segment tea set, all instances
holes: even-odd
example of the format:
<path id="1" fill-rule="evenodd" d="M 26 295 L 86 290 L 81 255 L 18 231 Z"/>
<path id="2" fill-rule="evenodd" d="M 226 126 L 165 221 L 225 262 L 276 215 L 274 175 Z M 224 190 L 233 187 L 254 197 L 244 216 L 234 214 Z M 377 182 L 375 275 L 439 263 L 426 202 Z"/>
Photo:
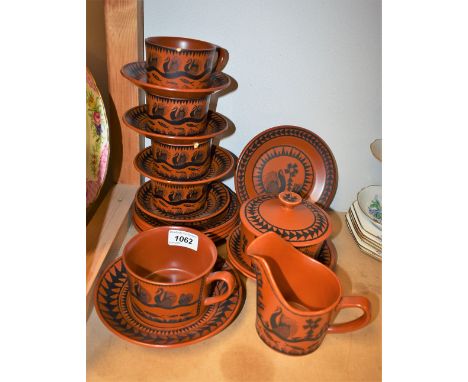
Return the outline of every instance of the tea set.
<path id="1" fill-rule="evenodd" d="M 330 239 L 332 225 L 327 212 L 336 192 L 338 179 L 336 162 L 330 149 L 324 141 L 310 130 L 294 126 L 277 126 L 258 134 L 243 149 L 236 164 L 236 157 L 230 151 L 213 144 L 213 138 L 222 136 L 228 125 L 224 116 L 208 108 L 213 94 L 229 86 L 231 78 L 222 72 L 229 59 L 227 50 L 211 43 L 182 37 L 150 37 L 145 40 L 146 61 L 124 65 L 121 71 L 123 76 L 146 92 L 146 105 L 131 108 L 122 116 L 126 126 L 151 140 L 151 146 L 142 150 L 134 160 L 135 170 L 149 179 L 137 191 L 132 214 L 134 225 L 140 232 L 127 243 L 122 254 L 101 276 L 95 290 L 95 306 L 98 315 L 109 330 L 122 338 L 140 345 L 159 348 L 186 346 L 209 338 L 227 328 L 241 310 L 246 296 L 243 275 L 255 281 L 257 289 L 257 311 L 255 325 L 258 335 L 267 346 L 286 355 L 305 355 L 317 350 L 327 333 L 344 333 L 362 328 L 370 322 L 370 303 L 364 296 L 343 296 L 340 283 L 333 270 L 337 262 L 337 252 Z M 335 325 L 334 320 L 340 309 L 359 308 L 363 315 L 352 321 Z M 235 192 L 220 182 L 235 169 Z M 227 259 L 218 256 L 216 243 L 226 239 Z"/>

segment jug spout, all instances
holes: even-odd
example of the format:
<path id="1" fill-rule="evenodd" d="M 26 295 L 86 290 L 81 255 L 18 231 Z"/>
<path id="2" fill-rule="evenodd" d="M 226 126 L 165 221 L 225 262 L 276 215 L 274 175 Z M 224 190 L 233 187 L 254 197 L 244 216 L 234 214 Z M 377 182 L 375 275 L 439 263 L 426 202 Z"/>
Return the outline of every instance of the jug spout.
<path id="1" fill-rule="evenodd" d="M 256 323 L 257 333 L 264 342 L 275 350 L 291 355 L 302 355 L 307 354 L 317 349 L 328 332 L 335 333 L 355 330 L 364 326 L 370 321 L 370 302 L 364 297 L 357 296 L 349 297 L 342 297 L 340 281 L 331 270 L 317 261 L 305 255 L 275 233 L 269 232 L 258 237 L 247 247 L 246 252 L 251 257 L 257 280 L 257 312 Z M 359 307 L 364 313 L 360 318 L 344 324 L 333 325 L 332 323 L 339 310 L 348 307 Z"/>
<path id="2" fill-rule="evenodd" d="M 266 290 L 274 296 L 274 300 L 291 310 L 299 310 L 303 312 L 314 308 L 307 303 L 308 297 L 301 291 L 307 288 L 309 275 L 312 267 L 316 264 L 324 266 L 301 252 L 278 235 L 272 232 L 268 232 L 255 239 L 246 249 L 247 255 L 251 256 L 257 280 L 257 287 L 261 289 Z"/>

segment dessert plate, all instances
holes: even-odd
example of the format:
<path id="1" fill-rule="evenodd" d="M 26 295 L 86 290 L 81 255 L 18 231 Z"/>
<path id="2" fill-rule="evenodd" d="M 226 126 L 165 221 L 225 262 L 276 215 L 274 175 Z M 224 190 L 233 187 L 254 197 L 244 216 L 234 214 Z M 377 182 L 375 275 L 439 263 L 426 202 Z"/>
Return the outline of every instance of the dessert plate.
<path id="1" fill-rule="evenodd" d="M 247 264 L 245 260 L 242 258 L 241 253 L 240 226 L 237 226 L 228 237 L 226 246 L 228 258 L 232 265 L 244 275 L 252 279 L 256 279 L 255 273 L 251 265 Z M 337 253 L 332 241 L 326 240 L 323 245 L 319 254 L 316 260 L 333 270 L 335 268 L 337 261 Z"/>
<path id="2" fill-rule="evenodd" d="M 382 261 L 382 257 L 381 252 L 374 249 L 369 245 L 367 243 L 363 242 L 356 232 L 348 214 L 346 214 L 346 224 L 354 240 L 362 252 L 380 261 Z"/>
<path id="3" fill-rule="evenodd" d="M 173 215 L 159 209 L 153 202 L 153 192 L 151 182 L 149 181 L 141 186 L 137 192 L 135 200 L 137 206 L 145 213 L 164 222 L 176 223 L 195 222 L 206 220 L 211 218 L 223 212 L 227 208 L 230 201 L 230 195 L 227 186 L 221 183 L 212 183 L 208 192 L 207 199 L 202 209 L 192 213 L 186 214 Z"/>
<path id="4" fill-rule="evenodd" d="M 381 241 L 378 241 L 373 238 L 372 237 L 367 235 L 361 228 L 357 222 L 355 218 L 351 207 L 348 211 L 347 215 L 349 219 L 349 220 L 352 224 L 355 232 L 359 237 L 362 241 L 369 245 L 375 250 L 379 252 L 381 252 L 382 248 Z"/>
<path id="5" fill-rule="evenodd" d="M 215 335 L 225 329 L 236 317 L 242 306 L 245 299 L 245 293 L 243 285 L 236 271 L 225 261 L 219 257 L 214 269 L 229 271 L 235 275 L 237 285 L 231 296 L 225 301 L 209 306 L 207 310 L 199 320 L 184 327 L 174 329 L 149 326 L 137 318 L 132 309 L 129 299 L 129 290 L 126 270 L 121 257 L 107 268 L 98 281 L 95 291 L 95 306 L 97 314 L 106 327 L 116 335 L 135 344 L 158 348 L 164 348 L 179 347 L 197 343 Z M 227 288 L 225 282 L 216 282 L 213 289 L 212 296 L 216 296 L 225 292 Z"/>
<path id="6" fill-rule="evenodd" d="M 161 134 L 154 131 L 152 127 L 153 123 L 151 119 L 146 112 L 146 106 L 138 106 L 129 110 L 124 114 L 123 119 L 124 123 L 131 129 L 137 132 L 138 134 L 143 135 L 150 139 L 154 139 L 162 142 L 187 144 L 206 141 L 217 136 L 227 131 L 228 123 L 224 116 L 219 113 L 211 111 L 208 112 L 208 121 L 206 129 L 200 134 L 192 136 L 176 136 Z"/>
<path id="7" fill-rule="evenodd" d="M 109 126 L 104 103 L 102 97 L 91 73 L 87 67 L 86 72 L 86 207 L 89 207 L 98 197 L 106 177 L 110 153 L 109 134 Z"/>
<path id="8" fill-rule="evenodd" d="M 329 147 L 320 137 L 309 130 L 300 127 L 284 125 L 271 128 L 259 134 L 252 139 L 241 152 L 236 170 L 235 183 L 236 192 L 241 202 L 263 193 L 277 193 L 287 190 L 300 194 L 302 198 L 307 198 L 325 208 L 329 207 L 336 193 L 338 177 L 337 166 L 333 155 Z"/>
<path id="9" fill-rule="evenodd" d="M 134 165 L 138 172 L 144 176 L 157 182 L 176 185 L 197 185 L 209 183 L 219 180 L 228 175 L 234 167 L 235 159 L 234 155 L 229 151 L 218 146 L 214 146 L 214 152 L 210 166 L 210 167 L 205 175 L 195 180 L 172 180 L 159 176 L 155 170 L 156 164 L 153 156 L 151 147 L 148 147 L 138 153 L 134 160 Z"/>
<path id="10" fill-rule="evenodd" d="M 154 84 L 148 82 L 146 66 L 146 62 L 135 62 L 124 65 L 121 70 L 121 74 L 132 83 L 146 92 L 162 96 L 174 98 L 181 98 L 185 99 L 190 98 L 199 98 L 204 97 L 224 89 L 230 85 L 231 81 L 230 77 L 224 73 L 218 72 L 213 73 L 210 78 L 208 87 L 204 88 L 183 89 L 171 88 L 165 86 Z"/>
<path id="11" fill-rule="evenodd" d="M 229 189 L 230 197 L 231 201 L 225 211 L 218 215 L 206 220 L 192 223 L 190 222 L 185 222 L 179 225 L 190 227 L 199 230 L 215 241 L 216 241 L 226 238 L 234 226 L 238 224 L 239 220 L 239 215 L 240 203 L 234 192 Z M 133 214 L 133 220 L 137 229 L 141 231 L 147 230 L 155 227 L 167 225 L 165 222 L 150 216 L 143 211 L 136 205 L 134 205 Z"/>

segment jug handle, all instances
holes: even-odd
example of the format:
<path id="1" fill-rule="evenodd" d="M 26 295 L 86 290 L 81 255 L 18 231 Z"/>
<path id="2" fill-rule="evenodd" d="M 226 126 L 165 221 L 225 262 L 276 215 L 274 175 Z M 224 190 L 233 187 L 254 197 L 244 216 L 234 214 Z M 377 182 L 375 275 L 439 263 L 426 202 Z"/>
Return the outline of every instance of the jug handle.
<path id="1" fill-rule="evenodd" d="M 206 280 L 206 284 L 216 281 L 224 281 L 227 285 L 227 291 L 219 296 L 214 296 L 205 298 L 204 305 L 209 305 L 221 302 L 225 300 L 230 297 L 233 292 L 236 285 L 236 280 L 232 273 L 228 271 L 220 271 L 209 274 Z"/>
<path id="2" fill-rule="evenodd" d="M 337 324 L 333 324 L 328 327 L 328 333 L 343 333 L 352 331 L 357 330 L 367 325 L 371 318 L 371 306 L 370 302 L 366 297 L 360 296 L 346 296 L 341 299 L 336 309 L 337 313 L 342 309 L 347 308 L 359 308 L 364 312 L 361 316 L 351 321 Z"/>

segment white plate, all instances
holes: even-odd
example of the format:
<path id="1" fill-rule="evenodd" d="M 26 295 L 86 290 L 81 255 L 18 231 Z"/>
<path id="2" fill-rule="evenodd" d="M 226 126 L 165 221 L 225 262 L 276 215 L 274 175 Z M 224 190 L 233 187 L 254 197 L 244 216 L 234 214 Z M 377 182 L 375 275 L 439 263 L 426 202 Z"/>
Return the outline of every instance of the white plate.
<path id="1" fill-rule="evenodd" d="M 376 185 L 372 185 L 362 189 L 358 194 L 357 197 L 358 204 L 362 212 L 370 219 L 373 224 L 381 230 L 382 218 L 382 190 L 381 186 Z"/>
<path id="2" fill-rule="evenodd" d="M 361 210 L 359 206 L 357 200 L 352 204 L 351 208 L 354 216 L 361 229 L 367 234 L 377 240 L 381 240 L 382 236 L 382 231 L 373 224 L 367 216 Z"/>
<path id="3" fill-rule="evenodd" d="M 377 251 L 367 244 L 361 240 L 359 236 L 358 236 L 350 219 L 347 212 L 346 217 L 346 222 L 349 230 L 359 248 L 365 253 L 379 260 L 381 260 L 382 256 L 381 251 Z"/>
<path id="4" fill-rule="evenodd" d="M 357 222 L 352 210 L 352 208 L 351 207 L 348 211 L 348 215 L 353 225 L 353 227 L 356 233 L 362 241 L 369 245 L 374 249 L 378 251 L 382 251 L 382 245 L 381 240 L 366 234 L 363 231 Z"/>

